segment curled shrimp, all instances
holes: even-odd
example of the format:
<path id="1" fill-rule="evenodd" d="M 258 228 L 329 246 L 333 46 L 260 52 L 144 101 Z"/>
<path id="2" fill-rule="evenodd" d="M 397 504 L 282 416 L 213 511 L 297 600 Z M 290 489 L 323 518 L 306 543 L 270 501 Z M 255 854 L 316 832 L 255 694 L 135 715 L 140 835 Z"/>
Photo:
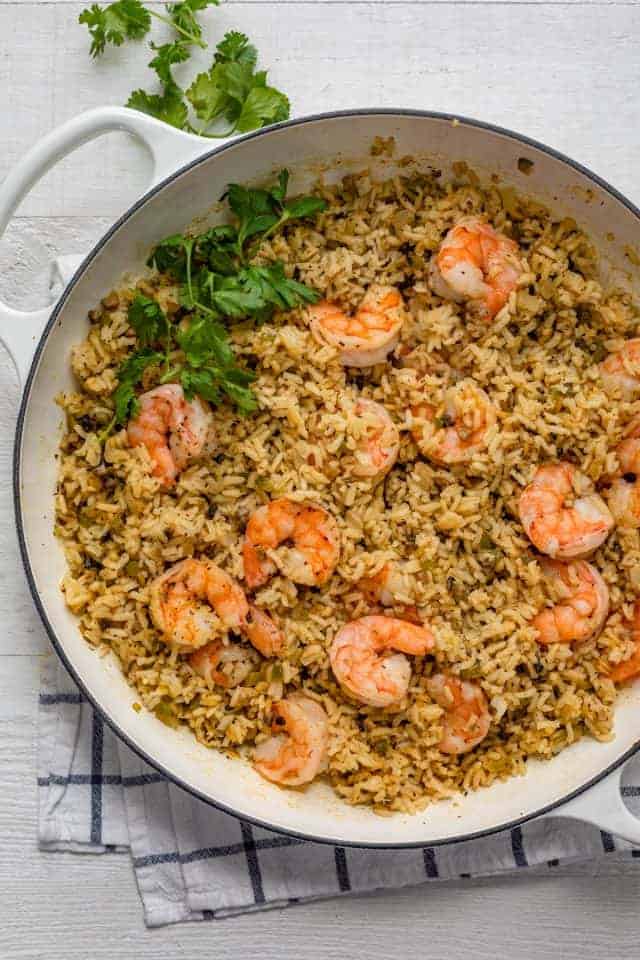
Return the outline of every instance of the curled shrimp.
<path id="1" fill-rule="evenodd" d="M 486 736 L 490 728 L 491 720 L 487 700 L 479 685 L 463 680 L 452 674 L 438 673 L 429 678 L 426 682 L 427 691 L 434 701 L 445 711 L 443 721 L 443 735 L 438 747 L 442 752 L 452 754 L 463 754 L 475 748 Z"/>
<path id="2" fill-rule="evenodd" d="M 310 782 L 326 767 L 328 740 L 328 718 L 322 706 L 305 694 L 295 693 L 273 705 L 272 712 L 274 719 L 272 730 L 274 735 L 256 747 L 253 759 L 256 770 L 266 779 L 284 786 L 299 786 Z"/>
<path id="3" fill-rule="evenodd" d="M 631 620 L 627 625 L 630 632 L 630 637 L 634 644 L 635 649 L 630 657 L 623 661 L 611 667 L 608 674 L 611 680 L 615 683 L 623 683 L 633 679 L 640 675 L 640 601 L 635 602 Z"/>
<path id="4" fill-rule="evenodd" d="M 254 648 L 267 658 L 278 656 L 283 652 L 285 645 L 285 639 L 282 631 L 270 616 L 265 611 L 250 603 L 242 631 Z"/>
<path id="5" fill-rule="evenodd" d="M 411 666 L 405 655 L 422 656 L 433 650 L 435 642 L 432 632 L 428 628 L 395 618 L 375 615 L 363 617 L 345 624 L 337 633 L 330 648 L 330 661 L 333 672 L 341 686 L 358 700 L 375 707 L 387 707 L 400 701 L 407 693 L 411 677 Z"/>
<path id="6" fill-rule="evenodd" d="M 383 606 L 395 606 L 397 594 L 403 595 L 409 593 L 410 583 L 400 567 L 396 564 L 385 563 L 377 573 L 361 579 L 358 585 L 369 601 L 373 603 L 379 603 Z"/>
<path id="7" fill-rule="evenodd" d="M 527 535 L 537 549 L 553 558 L 568 559 L 586 557 L 595 551 L 605 540 L 613 528 L 614 522 L 610 512 L 603 500 L 595 491 L 590 480 L 569 462 L 549 463 L 539 467 L 532 481 L 521 493 L 518 506 L 520 518 Z"/>
<path id="8" fill-rule="evenodd" d="M 609 355 L 600 365 L 601 378 L 606 391 L 611 394 L 621 394 L 624 399 L 631 400 L 640 393 L 640 338 L 634 338 L 626 341 L 619 350 Z"/>
<path id="9" fill-rule="evenodd" d="M 229 642 L 225 643 L 222 639 L 216 639 L 206 644 L 190 654 L 188 661 L 191 666 L 205 681 L 209 685 L 216 685 L 228 688 L 241 684 L 255 667 L 259 658 L 247 647 L 237 643 Z"/>
<path id="10" fill-rule="evenodd" d="M 516 287 L 524 269 L 518 246 L 515 242 L 497 231 L 485 221 L 477 217 L 465 217 L 449 230 L 441 244 L 438 253 L 430 262 L 429 277 L 432 289 L 438 296 L 459 302 L 466 301 L 470 309 L 485 321 L 490 321 L 506 303 L 510 294 Z"/>
<path id="11" fill-rule="evenodd" d="M 568 563 L 546 559 L 541 562 L 542 571 L 558 602 L 542 611 L 533 618 L 532 624 L 537 631 L 537 640 L 540 644 L 584 642 L 599 634 L 607 617 L 609 608 L 609 591 L 598 570 L 591 564 L 583 560 Z"/>
<path id="12" fill-rule="evenodd" d="M 352 416 L 355 420 L 356 442 L 351 471 L 355 476 L 372 478 L 384 476 L 393 466 L 398 456 L 400 438 L 398 430 L 384 406 L 367 398 L 359 398 L 354 405 Z"/>
<path id="13" fill-rule="evenodd" d="M 377 573 L 363 578 L 358 583 L 359 588 L 370 603 L 386 607 L 394 607 L 396 616 L 403 620 L 420 625 L 423 621 L 418 608 L 412 601 L 415 587 L 412 576 L 405 572 L 401 563 L 386 563 Z"/>
<path id="14" fill-rule="evenodd" d="M 368 290 L 355 314 L 350 317 L 338 306 L 327 301 L 322 301 L 308 308 L 307 313 L 313 335 L 320 342 L 338 348 L 340 361 L 346 366 L 367 367 L 385 361 L 388 355 L 396 346 L 405 316 L 402 296 L 396 288 L 389 286 L 373 285 Z"/>
<path id="15" fill-rule="evenodd" d="M 467 461 L 487 445 L 489 432 L 498 419 L 496 409 L 485 392 L 469 377 L 446 389 L 443 404 L 439 407 L 424 403 L 412 408 L 413 423 L 412 434 L 422 454 L 430 459 L 443 464 L 454 464 Z"/>
<path id="16" fill-rule="evenodd" d="M 139 414 L 129 422 L 127 429 L 129 443 L 132 447 L 145 446 L 153 463 L 153 475 L 158 477 L 165 487 L 170 487 L 189 461 L 201 455 L 207 444 L 213 440 L 213 418 L 209 406 L 197 397 L 190 401 L 186 400 L 181 386 L 177 384 L 165 384 L 143 394 L 138 398 Z"/>
<path id="17" fill-rule="evenodd" d="M 277 570 L 294 582 L 305 585 L 322 585 L 329 579 L 339 559 L 340 547 L 340 537 L 337 525 L 331 514 L 318 505 L 297 503 L 286 498 L 279 498 L 257 509 L 250 517 L 246 527 L 243 551 L 244 577 L 249 588 L 254 589 L 266 583 Z"/>
<path id="18" fill-rule="evenodd" d="M 266 656 L 270 656 L 284 647 L 284 640 L 278 628 L 267 614 L 250 606 L 242 588 L 220 567 L 209 561 L 186 559 L 176 564 L 153 581 L 150 587 L 150 611 L 154 623 L 161 632 L 166 643 L 181 652 L 193 651 L 218 638 L 222 629 L 246 635 L 254 647 Z M 276 642 L 277 634 L 281 638 Z"/>
<path id="19" fill-rule="evenodd" d="M 630 423 L 627 429 L 625 438 L 621 441 L 616 450 L 619 466 L 619 470 L 613 479 L 607 495 L 608 504 L 611 512 L 617 523 L 634 528 L 640 527 L 640 416 L 636 416 Z"/>

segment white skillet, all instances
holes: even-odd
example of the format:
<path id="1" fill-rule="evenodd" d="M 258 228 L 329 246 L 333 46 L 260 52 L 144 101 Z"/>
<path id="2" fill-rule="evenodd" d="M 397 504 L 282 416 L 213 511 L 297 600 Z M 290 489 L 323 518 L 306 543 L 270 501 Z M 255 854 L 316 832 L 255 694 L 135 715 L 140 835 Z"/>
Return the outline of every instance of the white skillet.
<path id="1" fill-rule="evenodd" d="M 14 470 L 16 521 L 24 565 L 33 598 L 52 643 L 80 687 L 120 737 L 149 762 L 186 789 L 226 811 L 275 830 L 325 842 L 386 847 L 437 845 L 498 831 L 544 815 L 581 819 L 640 844 L 640 825 L 621 800 L 619 786 L 624 763 L 640 745 L 640 683 L 622 694 L 615 710 L 615 740 L 604 745 L 586 738 L 547 763 L 530 762 L 526 775 L 447 802 L 441 802 L 416 815 L 382 818 L 365 809 L 350 807 L 338 800 L 328 786 L 318 782 L 305 792 L 284 792 L 262 780 L 248 765 L 200 746 L 186 730 L 171 730 L 147 712 L 137 713 L 131 708 L 135 698 L 114 660 L 97 657 L 83 640 L 58 588 L 64 569 L 63 553 L 53 534 L 53 495 L 57 467 L 55 456 L 63 422 L 53 397 L 71 386 L 70 347 L 86 335 L 86 312 L 119 281 L 124 272 L 141 269 L 151 246 L 161 238 L 180 230 L 214 206 L 228 183 L 261 181 L 285 165 L 291 169 L 293 192 L 310 187 L 320 171 L 333 182 L 351 171 L 373 166 L 374 173 L 408 172 L 393 160 L 372 159 L 368 151 L 375 136 L 395 138 L 395 158 L 411 156 L 450 175 L 452 162 L 464 160 L 482 175 L 498 174 L 503 184 L 511 184 L 575 218 L 598 242 L 605 274 L 629 284 L 624 246 L 633 244 L 640 232 L 640 212 L 614 189 L 576 163 L 523 136 L 471 120 L 415 111 L 369 109 L 316 116 L 273 127 L 211 149 L 211 141 L 177 131 L 130 109 L 109 107 L 88 112 L 55 130 L 31 149 L 0 187 L 0 233 L 25 193 L 53 164 L 77 146 L 111 130 L 124 130 L 144 141 L 154 160 L 153 186 L 106 234 L 79 268 L 56 306 L 26 314 L 0 304 L 0 336 L 12 355 L 24 388 L 16 431 Z M 534 162 L 528 177 L 518 169 L 519 158 Z"/>

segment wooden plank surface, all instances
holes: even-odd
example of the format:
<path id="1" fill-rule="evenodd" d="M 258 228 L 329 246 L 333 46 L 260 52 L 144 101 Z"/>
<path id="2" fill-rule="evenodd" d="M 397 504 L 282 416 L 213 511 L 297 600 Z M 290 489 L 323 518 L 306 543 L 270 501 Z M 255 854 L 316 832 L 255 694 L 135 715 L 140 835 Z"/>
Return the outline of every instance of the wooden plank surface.
<path id="1" fill-rule="evenodd" d="M 259 48 L 263 63 L 271 67 L 271 80 L 291 94 L 294 115 L 358 106 L 400 106 L 437 109 L 478 117 L 522 131 L 571 154 L 633 196 L 640 196 L 637 172 L 629 160 L 640 148 L 637 102 L 640 60 L 637 54 L 640 8 L 623 4 L 554 4 L 450 3 L 290 3 L 269 5 L 231 2 L 207 15 L 218 37 L 231 26 L 248 32 Z M 153 86 L 145 43 L 111 50 L 97 63 L 88 57 L 86 32 L 76 22 L 82 3 L 28 3 L 0 5 L 0 36 L 12 55 L 0 58 L 0 84 L 15 112 L 15 121 L 6 123 L 0 174 L 10 167 L 42 133 L 83 110 L 104 102 L 123 103 L 134 86 Z M 25 216 L 117 216 L 146 184 L 146 155 L 118 133 L 86 146 L 49 173 L 19 210 Z M 197 62 L 204 66 L 206 56 L 200 51 Z"/>
<path id="2" fill-rule="evenodd" d="M 171 960 L 212 954 L 217 958 L 352 957 L 385 960 L 391 955 L 480 960 L 508 957 L 536 960 L 557 955 L 584 960 L 637 956 L 640 865 L 605 863 L 514 877 L 452 884 L 318 904 L 212 924 L 187 925 L 151 932 L 144 930 L 132 872 L 125 856 L 88 857 L 39 854 L 36 847 L 35 760 L 38 666 L 45 639 L 28 595 L 17 552 L 10 491 L 11 438 L 18 396 L 15 374 L 5 352 L 0 352 L 0 919 L 0 958 L 63 960 Z M 207 15 L 213 37 L 232 27 L 249 32 L 275 82 L 292 95 L 294 115 L 353 106 L 401 106 L 437 109 L 475 116 L 526 132 L 582 160 L 636 200 L 640 200 L 638 94 L 640 75 L 638 3 L 533 2 L 529 0 L 396 2 L 233 0 Z M 132 88 L 151 84 L 144 43 L 111 52 L 98 64 L 88 59 L 86 31 L 75 23 L 82 3 L 0 0 L 0 84 L 4 131 L 0 176 L 46 131 L 86 108 L 124 101 Z M 55 254 L 85 251 L 145 186 L 149 162 L 140 146 L 116 134 L 87 146 L 47 176 L 24 204 L 0 245 L 0 296 L 25 309 L 46 303 L 50 260 Z"/>

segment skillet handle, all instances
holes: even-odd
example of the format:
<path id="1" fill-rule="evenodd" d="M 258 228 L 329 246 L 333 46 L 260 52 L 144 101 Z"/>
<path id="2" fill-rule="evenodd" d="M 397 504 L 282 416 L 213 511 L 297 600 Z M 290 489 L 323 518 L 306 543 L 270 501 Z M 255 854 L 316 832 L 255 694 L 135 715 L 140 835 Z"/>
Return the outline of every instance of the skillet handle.
<path id="1" fill-rule="evenodd" d="M 151 155 L 153 162 L 151 185 L 156 184 L 179 166 L 188 162 L 211 148 L 211 141 L 191 134 L 184 133 L 142 113 L 123 107 L 102 107 L 84 113 L 55 129 L 34 145 L 8 175 L 0 187 L 0 236 L 4 233 L 13 213 L 22 199 L 39 179 L 59 160 L 78 147 L 105 133 L 118 130 L 128 132 L 142 141 Z M 25 382 L 37 342 L 51 313 L 52 305 L 29 313 L 13 309 L 0 301 L 0 339 L 13 359 L 21 384 Z"/>
<path id="2" fill-rule="evenodd" d="M 632 814 L 623 801 L 621 793 L 621 783 L 625 765 L 623 764 L 605 778 L 576 797 L 539 819 L 568 818 L 588 823 L 630 842 L 640 847 L 640 819 Z"/>

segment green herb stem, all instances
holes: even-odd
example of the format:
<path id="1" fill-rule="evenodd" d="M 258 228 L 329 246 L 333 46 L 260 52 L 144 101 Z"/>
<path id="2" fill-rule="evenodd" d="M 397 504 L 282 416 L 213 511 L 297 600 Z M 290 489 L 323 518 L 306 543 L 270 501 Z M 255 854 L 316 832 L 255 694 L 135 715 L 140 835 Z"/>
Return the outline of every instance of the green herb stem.
<path id="1" fill-rule="evenodd" d="M 207 49 L 207 43 L 200 38 L 193 35 L 186 30 L 169 17 L 163 15 L 152 9 L 148 9 L 149 14 L 158 20 L 172 27 L 177 32 L 183 36 L 192 44 L 196 45 L 202 49 Z"/>

